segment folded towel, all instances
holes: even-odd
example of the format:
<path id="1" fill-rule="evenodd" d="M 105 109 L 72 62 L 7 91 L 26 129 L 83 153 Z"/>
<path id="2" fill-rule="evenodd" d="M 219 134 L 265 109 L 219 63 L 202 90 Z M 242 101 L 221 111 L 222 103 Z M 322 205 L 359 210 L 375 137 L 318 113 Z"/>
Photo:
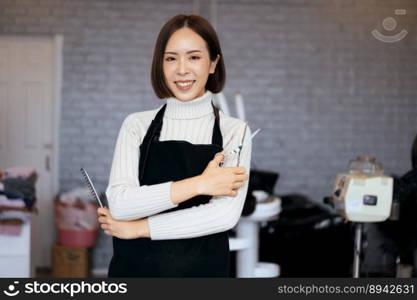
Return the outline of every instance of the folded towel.
<path id="1" fill-rule="evenodd" d="M 6 198 L 8 197 L 4 195 L 0 195 L 0 208 L 1 206 L 10 207 L 19 207 L 17 208 L 25 207 L 25 202 L 21 199 L 12 199 Z"/>
<path id="2" fill-rule="evenodd" d="M 12 178 L 20 177 L 27 178 L 36 174 L 36 172 L 34 168 L 26 167 L 14 167 L 4 170 L 5 176 L 5 177 Z"/>
<path id="3" fill-rule="evenodd" d="M 22 226 L 23 225 L 1 224 L 0 225 L 0 234 L 7 235 L 15 236 L 19 236 L 21 234 Z"/>
<path id="4" fill-rule="evenodd" d="M 20 221 L 25 222 L 29 221 L 31 216 L 30 213 L 25 212 L 21 211 L 10 210 L 8 211 L 1 211 L 0 214 L 0 221 L 15 219 L 16 220 L 22 220 Z"/>
<path id="5" fill-rule="evenodd" d="M 36 200 L 35 193 L 35 184 L 28 180 L 21 178 L 5 178 L 0 181 L 3 186 L 3 190 L 0 190 L 0 194 L 6 195 L 8 199 L 21 199 L 25 202 L 27 209 L 31 209 L 34 204 Z"/>

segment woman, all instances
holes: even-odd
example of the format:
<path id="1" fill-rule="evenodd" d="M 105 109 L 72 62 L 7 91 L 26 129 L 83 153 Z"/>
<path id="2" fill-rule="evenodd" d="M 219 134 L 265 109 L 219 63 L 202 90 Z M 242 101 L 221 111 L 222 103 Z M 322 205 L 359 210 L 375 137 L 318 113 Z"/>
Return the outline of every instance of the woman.
<path id="1" fill-rule="evenodd" d="M 156 96 L 167 101 L 159 109 L 129 114 L 122 124 L 115 148 L 109 183 L 106 193 L 110 208 L 98 208 L 99 221 L 106 234 L 113 236 L 113 255 L 109 268 L 109 277 L 229 277 L 229 248 L 227 231 L 236 225 L 241 213 L 247 190 L 251 151 L 250 128 L 240 120 L 226 116 L 212 104 L 213 93 L 222 91 L 225 81 L 225 70 L 222 54 L 216 33 L 209 23 L 201 17 L 193 15 L 178 15 L 167 22 L 159 33 L 153 57 L 151 79 Z M 242 142 L 246 143 L 239 156 L 225 157 L 223 153 L 232 150 Z"/>

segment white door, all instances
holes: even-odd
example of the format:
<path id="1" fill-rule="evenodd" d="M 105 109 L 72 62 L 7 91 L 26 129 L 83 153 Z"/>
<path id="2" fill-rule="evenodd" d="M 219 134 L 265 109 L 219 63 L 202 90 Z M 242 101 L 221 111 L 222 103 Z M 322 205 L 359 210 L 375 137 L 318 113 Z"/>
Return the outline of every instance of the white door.
<path id="1" fill-rule="evenodd" d="M 55 231 L 53 207 L 53 200 L 58 188 L 56 182 L 58 169 L 56 164 L 57 158 L 58 141 L 56 140 L 59 122 L 56 108 L 59 100 L 57 88 L 60 84 L 60 75 L 57 71 L 57 57 L 62 57 L 57 51 L 55 37 L 0 37 L 0 170 L 10 167 L 21 166 L 35 168 L 38 175 L 36 191 L 38 214 L 32 217 L 33 241 L 32 256 L 35 260 L 31 263 L 36 266 L 47 267 L 51 266 L 51 247 L 55 239 Z"/>

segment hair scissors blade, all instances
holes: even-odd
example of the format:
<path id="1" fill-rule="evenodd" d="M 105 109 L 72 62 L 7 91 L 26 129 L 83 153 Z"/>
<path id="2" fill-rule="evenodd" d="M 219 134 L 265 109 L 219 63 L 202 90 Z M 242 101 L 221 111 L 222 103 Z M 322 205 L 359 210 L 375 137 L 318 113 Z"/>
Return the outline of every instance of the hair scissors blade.
<path id="1" fill-rule="evenodd" d="M 261 129 L 260 128 L 258 129 L 251 135 L 251 138 L 252 140 Z"/>
<path id="2" fill-rule="evenodd" d="M 243 142 L 242 144 L 241 144 L 237 147 L 231 151 L 226 155 L 229 155 L 238 154 L 241 150 L 244 144 Z M 261 129 L 258 129 L 251 135 L 250 140 L 252 140 L 260 130 Z"/>

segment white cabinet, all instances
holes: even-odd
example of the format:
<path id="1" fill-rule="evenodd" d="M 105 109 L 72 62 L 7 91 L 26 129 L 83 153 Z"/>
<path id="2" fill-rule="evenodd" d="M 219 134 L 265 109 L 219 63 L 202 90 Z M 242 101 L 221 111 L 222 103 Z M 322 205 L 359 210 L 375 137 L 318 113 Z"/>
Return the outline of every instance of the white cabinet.
<path id="1" fill-rule="evenodd" d="M 33 276 L 33 268 L 31 256 L 31 249 L 32 237 L 31 222 L 27 222 L 22 225 L 22 230 L 20 236 L 15 236 L 0 234 L 0 278 L 8 278 L 19 277 L 28 278 Z"/>

